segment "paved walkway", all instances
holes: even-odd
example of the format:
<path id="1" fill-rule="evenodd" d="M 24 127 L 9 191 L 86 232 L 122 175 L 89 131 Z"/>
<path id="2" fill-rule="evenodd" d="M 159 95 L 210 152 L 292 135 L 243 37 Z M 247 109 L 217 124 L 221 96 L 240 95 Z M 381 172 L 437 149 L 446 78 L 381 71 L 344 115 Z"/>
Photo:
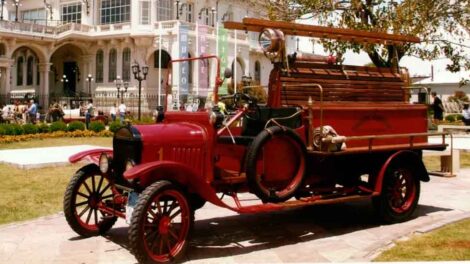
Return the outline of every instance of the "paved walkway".
<path id="1" fill-rule="evenodd" d="M 389 225 L 381 225 L 374 217 L 370 203 L 364 202 L 312 207 L 268 214 L 238 215 L 227 210 L 210 205 L 206 205 L 196 213 L 196 223 L 187 257 L 188 263 L 237 263 L 256 262 L 271 263 L 294 262 L 325 262 L 368 261 L 374 258 L 380 250 L 392 244 L 395 240 L 417 233 L 422 233 L 463 218 L 470 218 L 470 170 L 462 170 L 456 178 L 432 177 L 431 182 L 423 183 L 419 206 L 414 219 L 401 224 Z M 97 237 L 85 239 L 79 237 L 68 227 L 62 213 L 26 222 L 0 226 L 0 263 L 134 263 L 136 259 L 128 252 L 127 226 L 122 220 L 104 237 Z"/>
<path id="2" fill-rule="evenodd" d="M 50 147 L 40 148 L 19 149 L 5 150 L 0 150 L 0 163 L 4 163 L 8 164 L 24 169 L 29 169 L 46 167 L 55 166 L 64 166 L 69 164 L 68 158 L 72 155 L 79 152 L 91 149 L 99 148 L 100 147 L 89 145 L 79 145 L 75 146 Z"/>

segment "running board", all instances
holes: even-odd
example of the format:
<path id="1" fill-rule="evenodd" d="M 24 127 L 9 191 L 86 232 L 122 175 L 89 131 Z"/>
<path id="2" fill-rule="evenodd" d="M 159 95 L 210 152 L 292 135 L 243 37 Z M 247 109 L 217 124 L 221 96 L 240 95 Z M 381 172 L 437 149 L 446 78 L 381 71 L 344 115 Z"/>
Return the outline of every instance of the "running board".
<path id="1" fill-rule="evenodd" d="M 314 196 L 310 197 L 302 198 L 298 200 L 290 200 L 285 202 L 279 203 L 270 203 L 254 205 L 246 206 L 241 206 L 237 196 L 232 196 L 237 206 L 229 208 L 239 213 L 255 213 L 276 211 L 283 210 L 313 205 L 328 204 L 333 204 L 354 201 L 366 200 L 379 195 L 379 193 L 374 193 L 366 195 L 352 195 L 340 197 L 325 199 L 320 196 Z"/>

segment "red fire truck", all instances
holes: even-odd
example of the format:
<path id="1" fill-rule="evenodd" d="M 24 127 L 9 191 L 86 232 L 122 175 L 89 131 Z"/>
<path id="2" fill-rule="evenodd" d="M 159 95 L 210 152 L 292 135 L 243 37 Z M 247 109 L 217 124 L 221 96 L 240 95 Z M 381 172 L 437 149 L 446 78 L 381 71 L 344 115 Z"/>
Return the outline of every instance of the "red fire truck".
<path id="1" fill-rule="evenodd" d="M 420 182 L 430 180 L 422 159 L 422 150 L 442 150 L 446 148 L 445 136 L 440 144 L 428 144 L 427 107 L 423 104 L 409 104 L 406 75 L 399 67 L 383 68 L 341 65 L 330 58 L 302 58 L 286 54 L 284 35 L 293 35 L 337 39 L 367 44 L 376 43 L 395 45 L 420 41 L 415 37 L 372 32 L 357 31 L 245 18 L 242 23 L 226 22 L 225 28 L 259 32 L 260 47 L 274 64 L 270 74 L 267 103 L 260 105 L 246 86 L 228 95 L 219 95 L 219 87 L 223 82 L 218 73 L 213 79 L 213 91 L 174 94 L 176 86 L 171 85 L 172 76 L 168 77 L 166 104 L 158 112 L 157 123 L 152 125 L 129 125 L 117 131 L 113 139 L 113 149 L 97 149 L 76 154 L 69 159 L 73 163 L 86 159 L 92 162 L 76 172 L 66 190 L 64 200 L 64 214 L 71 228 L 80 235 L 86 237 L 106 233 L 120 217 L 129 220 L 129 242 L 131 250 L 139 262 L 146 263 L 170 262 L 181 257 L 188 244 L 190 231 L 194 222 L 194 212 L 207 202 L 240 213 L 264 213 L 296 207 L 336 203 L 366 199 L 371 200 L 378 214 L 386 222 L 393 223 L 408 220 L 417 206 L 420 193 Z M 194 60 L 215 62 L 219 70 L 219 59 L 213 55 L 204 57 L 174 60 L 171 65 Z M 238 198 L 238 194 L 249 191 L 258 197 L 258 202 L 248 204 Z M 230 71 L 225 71 L 224 78 L 231 78 Z M 221 199 L 224 195 L 232 200 Z"/>

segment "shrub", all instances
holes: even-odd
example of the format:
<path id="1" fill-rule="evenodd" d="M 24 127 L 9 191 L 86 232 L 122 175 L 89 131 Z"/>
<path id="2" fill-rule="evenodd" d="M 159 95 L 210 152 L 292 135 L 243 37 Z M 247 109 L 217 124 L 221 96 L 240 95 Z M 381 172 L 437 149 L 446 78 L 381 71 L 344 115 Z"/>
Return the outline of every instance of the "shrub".
<path id="1" fill-rule="evenodd" d="M 36 125 L 32 124 L 27 124 L 23 125 L 24 134 L 34 134 L 38 133 L 38 127 Z"/>
<path id="2" fill-rule="evenodd" d="M 18 124 L 10 124 L 12 133 L 11 135 L 22 135 L 24 134 L 24 130 L 22 126 Z"/>
<path id="3" fill-rule="evenodd" d="M 49 126 L 47 124 L 43 123 L 42 123 L 38 125 L 38 132 L 41 133 L 48 133 L 49 131 Z"/>
<path id="4" fill-rule="evenodd" d="M 462 121 L 463 119 L 463 115 L 461 114 L 449 114 L 451 115 L 447 115 L 445 118 L 446 121 L 451 122 Z"/>
<path id="5" fill-rule="evenodd" d="M 51 123 L 51 124 L 49 128 L 50 133 L 51 132 L 60 131 L 66 131 L 67 127 L 67 126 L 64 122 L 60 121 L 58 121 Z"/>
<path id="6" fill-rule="evenodd" d="M 119 121 L 115 121 L 109 124 L 109 132 L 110 130 L 113 134 L 114 133 L 120 128 L 125 126 L 126 125 L 121 125 Z"/>
<path id="7" fill-rule="evenodd" d="M 10 134 L 6 132 L 11 128 L 8 125 L 4 124 L 0 124 L 0 135 L 8 135 Z"/>
<path id="8" fill-rule="evenodd" d="M 89 128 L 88 129 L 95 132 L 99 132 L 105 130 L 105 126 L 102 122 L 98 121 L 94 121 L 89 124 Z"/>
<path id="9" fill-rule="evenodd" d="M 81 130 L 85 130 L 85 124 L 83 122 L 79 121 L 74 121 L 70 123 L 69 123 L 67 127 L 67 130 L 65 131 L 73 132 L 71 131 Z"/>

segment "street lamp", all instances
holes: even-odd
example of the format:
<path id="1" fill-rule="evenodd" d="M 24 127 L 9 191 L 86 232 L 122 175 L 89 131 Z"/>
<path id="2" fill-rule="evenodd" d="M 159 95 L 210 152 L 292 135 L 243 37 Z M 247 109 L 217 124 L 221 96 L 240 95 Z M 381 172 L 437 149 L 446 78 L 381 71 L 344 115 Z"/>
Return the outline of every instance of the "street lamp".
<path id="1" fill-rule="evenodd" d="M 181 16 L 183 12 L 183 8 L 187 9 L 186 10 L 187 12 L 188 8 L 188 7 L 187 3 L 183 3 L 180 5 L 179 3 L 181 2 L 178 0 L 176 0 L 176 20 L 179 20 L 180 15 Z"/>
<path id="2" fill-rule="evenodd" d="M 86 81 L 88 84 L 88 93 L 91 98 L 91 82 L 94 81 L 94 80 L 91 74 L 88 74 L 87 79 L 86 77 Z"/>
<path id="3" fill-rule="evenodd" d="M 146 77 L 148 73 L 149 67 L 146 65 L 142 66 L 142 70 L 137 62 L 133 62 L 135 63 L 132 66 L 132 71 L 134 75 L 134 78 L 139 82 L 138 91 L 138 119 L 140 122 L 141 118 L 141 84 L 143 80 L 146 80 Z"/>
<path id="4" fill-rule="evenodd" d="M 212 7 L 211 11 L 212 15 L 212 27 L 216 26 L 215 25 L 216 18 L 215 16 L 216 12 L 216 8 Z"/>
<path id="5" fill-rule="evenodd" d="M 203 7 L 205 8 L 201 8 L 198 14 L 199 21 L 201 18 L 202 12 L 206 11 L 205 12 L 206 17 L 206 23 L 204 24 L 209 25 L 208 16 L 209 8 L 207 7 Z"/>
<path id="6" fill-rule="evenodd" d="M 116 78 L 115 82 L 118 93 L 117 96 L 118 100 L 120 98 L 122 98 L 123 101 L 124 95 L 125 92 L 126 94 L 129 84 L 128 82 L 123 82 L 123 81 L 120 76 L 117 76 L 117 80 Z M 124 87 L 121 88 L 122 84 Z"/>
<path id="7" fill-rule="evenodd" d="M 64 94 L 65 92 L 67 96 L 69 94 L 68 91 L 68 84 L 67 86 L 68 81 L 67 76 L 64 74 L 62 77 L 61 81 L 63 84 Z"/>
<path id="8" fill-rule="evenodd" d="M 18 10 L 19 6 L 21 6 L 20 0 L 14 0 L 13 3 L 14 7 L 15 5 L 16 11 L 15 22 L 18 22 Z"/>

